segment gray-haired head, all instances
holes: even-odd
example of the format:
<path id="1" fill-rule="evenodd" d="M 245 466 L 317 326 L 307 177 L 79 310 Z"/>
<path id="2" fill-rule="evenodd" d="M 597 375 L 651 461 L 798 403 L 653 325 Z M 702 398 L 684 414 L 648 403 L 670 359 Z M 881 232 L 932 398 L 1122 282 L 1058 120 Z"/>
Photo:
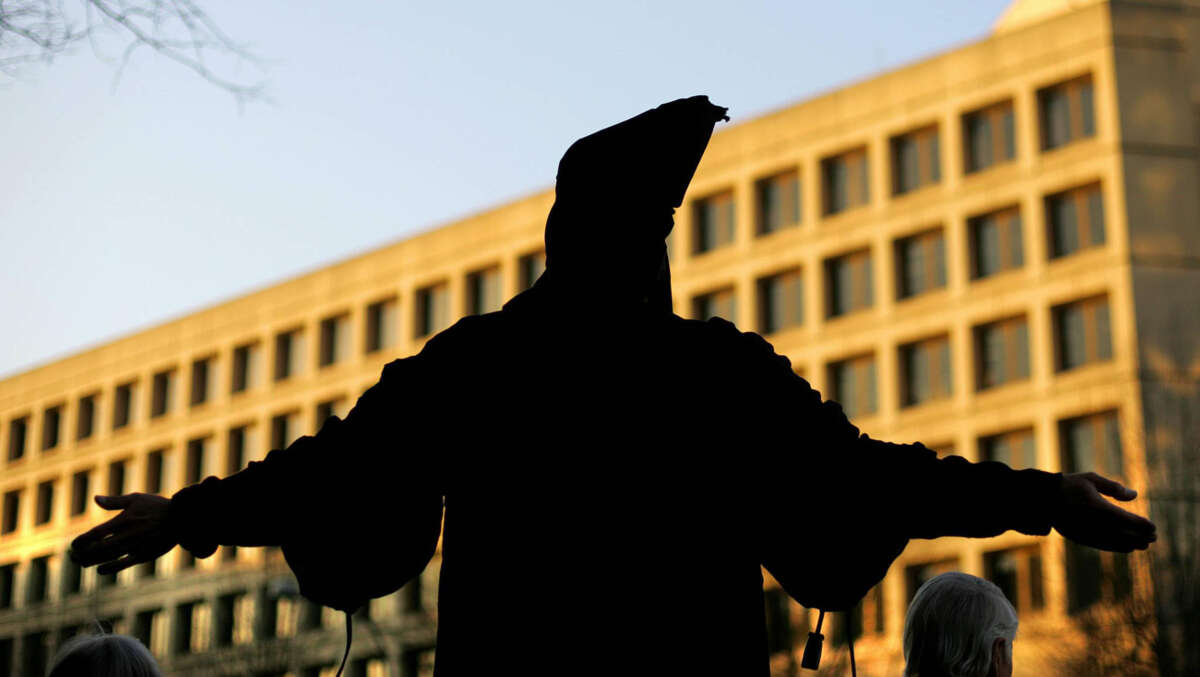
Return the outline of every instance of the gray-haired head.
<path id="1" fill-rule="evenodd" d="M 56 655 L 48 677 L 78 677 L 93 676 L 116 677 L 163 677 L 157 663 L 146 647 L 135 638 L 123 635 L 99 634 L 77 636 L 65 642 Z"/>
<path id="2" fill-rule="evenodd" d="M 997 639 L 1005 640 L 1007 656 L 1002 657 L 1005 663 L 1011 664 L 1011 651 L 1018 627 L 1016 611 L 997 586 L 981 578 L 958 572 L 950 572 L 934 577 L 920 587 L 908 609 L 903 635 L 903 650 L 906 662 L 905 677 L 985 677 L 993 660 L 993 646 Z"/>

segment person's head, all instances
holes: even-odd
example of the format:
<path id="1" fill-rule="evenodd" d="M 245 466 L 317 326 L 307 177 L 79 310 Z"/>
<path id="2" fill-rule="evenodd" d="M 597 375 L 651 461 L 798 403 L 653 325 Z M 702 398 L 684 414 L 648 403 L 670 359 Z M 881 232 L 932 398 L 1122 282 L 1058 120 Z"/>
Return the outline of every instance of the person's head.
<path id="1" fill-rule="evenodd" d="M 125 635 L 97 634 L 76 636 L 64 643 L 55 657 L 48 677 L 163 677 L 157 664 L 147 648 L 136 639 Z"/>
<path id="2" fill-rule="evenodd" d="M 665 241 L 673 226 L 674 209 L 679 206 L 718 120 L 727 119 L 724 108 L 711 104 L 704 95 L 670 102 L 573 142 L 559 163 L 556 181 L 556 199 L 547 220 L 546 235 L 547 272 L 559 288 L 570 293 L 603 296 L 618 304 L 650 298 L 665 299 L 669 308 L 670 290 Z"/>
<path id="3" fill-rule="evenodd" d="M 920 587 L 908 609 L 903 634 L 903 651 L 906 662 L 905 677 L 1012 677 L 1012 647 L 1018 628 L 1016 611 L 1000 589 L 991 582 L 961 572 L 951 572 L 936 576 Z"/>

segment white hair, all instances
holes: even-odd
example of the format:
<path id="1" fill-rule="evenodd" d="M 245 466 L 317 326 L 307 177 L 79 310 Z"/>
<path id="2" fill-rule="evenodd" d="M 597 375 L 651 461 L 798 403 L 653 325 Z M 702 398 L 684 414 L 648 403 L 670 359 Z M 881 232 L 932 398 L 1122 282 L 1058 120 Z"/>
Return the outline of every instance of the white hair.
<path id="1" fill-rule="evenodd" d="M 55 656 L 49 677 L 68 677 L 100 675 L 107 677 L 163 677 L 152 655 L 142 643 L 133 637 L 109 634 L 89 634 L 74 637 L 64 643 Z"/>
<path id="2" fill-rule="evenodd" d="M 992 660 L 992 645 L 997 638 L 1006 639 L 1010 661 L 1013 641 L 1019 628 L 1015 609 L 996 585 L 983 579 L 960 572 L 949 572 L 934 577 L 920 587 L 908 609 L 903 635 L 903 650 L 906 663 L 904 677 L 985 677 Z"/>

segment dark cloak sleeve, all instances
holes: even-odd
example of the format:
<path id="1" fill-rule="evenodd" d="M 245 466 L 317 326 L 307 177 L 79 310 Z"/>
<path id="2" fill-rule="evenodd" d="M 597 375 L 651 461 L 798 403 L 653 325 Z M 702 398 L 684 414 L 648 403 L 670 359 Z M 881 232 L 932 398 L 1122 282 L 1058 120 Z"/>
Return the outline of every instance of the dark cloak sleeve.
<path id="1" fill-rule="evenodd" d="M 1061 486 L 1061 475 L 1035 470 L 1014 470 L 999 462 L 972 463 L 959 456 L 939 457 L 921 444 L 894 444 L 871 439 L 850 423 L 837 402 L 825 400 L 791 369 L 791 364 L 756 333 L 739 334 L 740 367 L 751 381 L 763 420 L 758 425 L 771 431 L 768 440 L 762 440 L 765 471 L 761 480 L 763 513 L 761 562 L 789 595 L 807 607 L 837 611 L 851 608 L 880 580 L 911 538 L 935 538 L 943 536 L 988 537 L 1013 529 L 1027 534 L 1046 535 L 1050 530 Z"/>
<path id="2" fill-rule="evenodd" d="M 341 610 L 354 610 L 373 598 L 392 592 L 420 573 L 434 554 L 439 539 L 443 499 L 436 448 L 429 443 L 439 408 L 444 408 L 445 372 L 438 366 L 435 337 L 419 355 L 387 364 L 378 383 L 365 392 L 344 420 L 331 416 L 316 435 L 301 437 L 285 449 L 272 450 L 266 458 L 225 479 L 210 477 L 173 495 L 168 516 L 182 546 L 200 558 L 210 556 L 218 545 L 280 546 L 305 598 Z"/>

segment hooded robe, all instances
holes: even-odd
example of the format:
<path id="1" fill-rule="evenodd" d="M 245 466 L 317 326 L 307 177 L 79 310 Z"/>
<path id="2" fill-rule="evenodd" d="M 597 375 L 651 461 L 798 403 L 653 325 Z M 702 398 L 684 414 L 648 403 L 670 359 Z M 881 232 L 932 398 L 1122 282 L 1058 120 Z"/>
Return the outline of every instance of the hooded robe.
<path id="1" fill-rule="evenodd" d="M 418 355 L 391 362 L 350 413 L 226 479 L 209 478 L 174 495 L 170 517 L 184 547 L 203 558 L 220 545 L 281 545 L 305 597 L 345 611 L 398 589 L 427 566 L 441 539 L 436 668 L 439 677 L 511 672 L 527 675 L 767 675 L 762 567 L 801 605 L 831 610 L 849 609 L 878 581 L 910 538 L 995 535 L 1012 528 L 1028 534 L 1048 534 L 1061 476 L 937 455 L 920 444 L 889 444 L 858 433 L 836 402 L 822 399 L 765 340 L 719 319 L 695 322 L 672 314 L 664 240 L 716 122 L 725 111 L 695 97 L 671 102 L 576 142 L 560 162 L 555 205 L 547 222 L 547 273 L 495 313 L 465 318 L 428 341 Z"/>

